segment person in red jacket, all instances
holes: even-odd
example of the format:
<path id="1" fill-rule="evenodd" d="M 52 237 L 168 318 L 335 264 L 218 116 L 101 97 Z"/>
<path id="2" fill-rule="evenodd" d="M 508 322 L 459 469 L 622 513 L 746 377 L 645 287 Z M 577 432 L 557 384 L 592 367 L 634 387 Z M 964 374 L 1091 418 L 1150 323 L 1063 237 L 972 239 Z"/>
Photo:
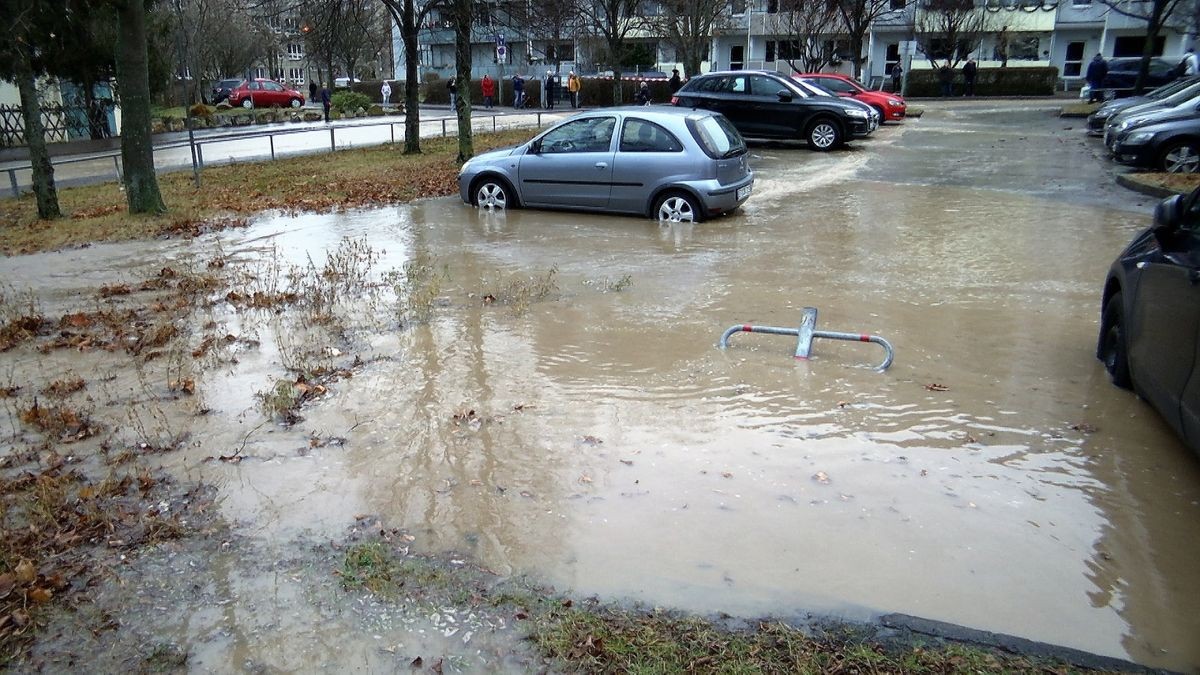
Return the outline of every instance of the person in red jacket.
<path id="1" fill-rule="evenodd" d="M 485 74 L 481 81 L 481 90 L 484 102 L 484 107 L 490 110 L 493 106 L 493 99 L 495 92 L 495 83 L 490 76 Z"/>

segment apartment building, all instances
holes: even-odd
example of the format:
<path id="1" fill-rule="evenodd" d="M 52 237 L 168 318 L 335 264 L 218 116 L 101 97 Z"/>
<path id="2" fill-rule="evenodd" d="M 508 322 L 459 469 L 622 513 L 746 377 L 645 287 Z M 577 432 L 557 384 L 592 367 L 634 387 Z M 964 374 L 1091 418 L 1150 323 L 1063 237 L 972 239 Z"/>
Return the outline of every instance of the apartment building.
<path id="1" fill-rule="evenodd" d="M 1053 66 L 1059 69 L 1065 87 L 1080 85 L 1087 61 L 1100 52 L 1106 57 L 1140 56 L 1146 22 L 1121 14 L 1099 0 L 977 0 L 981 37 L 961 53 L 985 68 L 1001 66 L 1003 54 L 1009 66 Z M 604 72 L 600 49 L 583 29 L 554 42 L 528 35 L 502 14 L 499 2 L 478 2 L 477 20 L 472 33 L 474 74 L 491 74 L 536 73 L 555 65 L 587 74 Z M 780 0 L 730 0 L 727 13 L 711 37 L 710 58 L 703 63 L 702 70 L 743 69 L 790 70 L 787 60 L 796 36 L 780 30 Z M 864 44 L 863 81 L 881 81 L 898 61 L 914 69 L 931 68 L 928 58 L 916 47 L 916 31 L 922 23 L 922 4 L 911 0 L 888 0 L 888 4 L 873 22 Z M 454 37 L 451 23 L 435 11 L 421 30 L 419 71 L 449 77 L 454 71 Z M 1153 53 L 1170 58 L 1181 55 L 1194 40 L 1197 9 L 1180 6 L 1161 31 Z M 654 55 L 653 71 L 664 72 L 681 67 L 671 49 L 658 35 L 635 33 L 631 41 Z M 846 35 L 832 32 L 825 38 L 826 48 L 842 57 L 826 70 L 852 72 Z M 402 42 L 394 31 L 395 72 L 402 75 L 404 68 Z M 1143 0 L 1124 0 L 1135 13 L 1151 5 Z M 503 62 L 496 58 L 497 35 L 503 38 L 506 47 Z M 661 11 L 656 2 L 645 2 L 642 11 Z"/>

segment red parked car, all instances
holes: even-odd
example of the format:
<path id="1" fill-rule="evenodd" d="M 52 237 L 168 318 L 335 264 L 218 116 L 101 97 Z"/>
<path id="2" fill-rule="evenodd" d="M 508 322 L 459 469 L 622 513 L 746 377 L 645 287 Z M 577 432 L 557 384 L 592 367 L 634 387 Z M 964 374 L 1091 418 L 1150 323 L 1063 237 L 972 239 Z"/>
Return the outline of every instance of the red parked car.
<path id="1" fill-rule="evenodd" d="M 268 79 L 253 79 L 243 81 L 229 91 L 228 102 L 233 106 L 240 106 L 245 108 L 278 106 L 298 108 L 304 105 L 305 99 L 301 93 Z"/>
<path id="2" fill-rule="evenodd" d="M 796 78 L 811 82 L 831 91 L 839 96 L 853 98 L 869 105 L 880 113 L 880 123 L 891 120 L 898 121 L 904 119 L 906 112 L 906 103 L 902 96 L 886 92 L 868 89 L 856 80 L 848 76 L 831 73 L 806 73 L 793 75 Z"/>

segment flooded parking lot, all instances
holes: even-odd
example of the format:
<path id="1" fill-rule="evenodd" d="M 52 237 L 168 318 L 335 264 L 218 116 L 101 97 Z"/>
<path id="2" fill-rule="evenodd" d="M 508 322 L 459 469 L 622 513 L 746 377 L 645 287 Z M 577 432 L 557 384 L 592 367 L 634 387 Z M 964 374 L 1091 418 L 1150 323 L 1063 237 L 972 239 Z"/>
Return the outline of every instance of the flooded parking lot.
<path id="1" fill-rule="evenodd" d="M 10 381 L 74 372 L 109 381 L 97 404 L 118 399 L 153 434 L 189 434 L 186 449 L 160 458 L 175 473 L 217 484 L 233 532 L 286 558 L 296 542 L 336 540 L 365 513 L 412 532 L 418 551 L 457 553 L 501 574 L 527 574 L 581 594 L 744 616 L 820 613 L 856 619 L 901 612 L 1187 671 L 1199 670 L 1200 466 L 1147 405 L 1111 385 L 1094 355 L 1101 284 L 1112 257 L 1148 220 L 1150 200 L 1118 189 L 1083 137 L 1048 111 L 964 105 L 935 110 L 828 155 L 777 144 L 753 146 L 756 191 L 741 213 L 697 225 L 557 212 L 479 213 L 452 199 L 328 215 L 266 215 L 243 229 L 191 240 L 109 245 L 2 260 L 5 278 L 54 314 L 132 298 L 92 299 L 100 284 L 136 283 L 169 267 L 222 275 L 221 292 L 180 329 L 179 346 L 136 370 L 106 352 L 16 350 L 0 356 Z M 181 644 L 209 644 L 198 664 L 217 669 L 249 659 L 287 669 L 320 646 L 300 646 L 320 603 L 250 580 L 228 594 L 301 619 L 270 622 L 250 610 L 203 617 L 178 593 L 162 624 Z M 877 346 L 817 340 L 809 362 L 792 360 L 793 338 L 737 333 L 726 351 L 715 346 L 723 329 L 742 323 L 795 327 L 805 306 L 819 308 L 818 329 L 880 334 L 896 345 L 895 365 L 879 374 Z M 305 402 L 291 426 L 265 416 L 263 402 L 279 377 L 317 368 L 347 372 Z M 335 275 L 326 303 L 296 313 L 244 302 L 239 297 L 306 289 Z M 137 392 L 170 379 L 172 366 L 195 379 L 195 398 L 146 398 Z M 333 636 L 343 657 L 373 652 L 369 639 Z M 226 347 L 194 356 L 207 336 L 226 336 Z"/>

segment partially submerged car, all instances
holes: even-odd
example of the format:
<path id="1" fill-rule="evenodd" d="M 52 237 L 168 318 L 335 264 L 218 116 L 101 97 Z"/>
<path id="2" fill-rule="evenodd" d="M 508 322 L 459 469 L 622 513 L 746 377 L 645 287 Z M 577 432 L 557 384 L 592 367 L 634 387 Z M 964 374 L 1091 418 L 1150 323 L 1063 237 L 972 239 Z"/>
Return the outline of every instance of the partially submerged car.
<path id="1" fill-rule="evenodd" d="M 1191 450 L 1200 454 L 1200 279 L 1200 188 L 1186 196 L 1173 196 L 1161 202 L 1156 209 L 1152 226 L 1137 235 L 1111 265 L 1103 291 L 1097 354 L 1116 386 L 1131 388 L 1157 410 Z"/>
<path id="2" fill-rule="evenodd" d="M 520 207 L 536 207 L 641 214 L 669 221 L 698 221 L 736 209 L 749 198 L 754 180 L 745 142 L 729 120 L 710 111 L 641 106 L 598 110 L 570 117 L 517 147 L 484 153 L 463 164 L 458 177 L 460 195 L 465 203 L 492 210 Z"/>

